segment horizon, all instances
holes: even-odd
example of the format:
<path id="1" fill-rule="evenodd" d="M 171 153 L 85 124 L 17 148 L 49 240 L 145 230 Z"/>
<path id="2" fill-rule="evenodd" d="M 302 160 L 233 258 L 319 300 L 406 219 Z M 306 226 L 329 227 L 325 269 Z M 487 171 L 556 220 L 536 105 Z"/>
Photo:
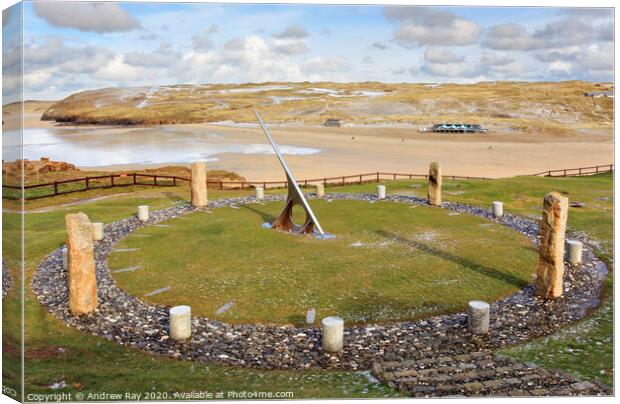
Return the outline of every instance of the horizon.
<path id="1" fill-rule="evenodd" d="M 228 84 L 266 82 L 352 82 L 415 83 L 424 82 L 466 84 L 487 81 L 557 82 L 575 80 L 613 83 L 613 8 L 396 6 L 366 5 L 151 3 L 25 3 L 23 7 L 24 35 L 24 99 L 60 99 L 77 92 L 110 87 L 135 87 L 206 83 Z M 10 71 L 11 49 L 6 45 L 19 31 L 18 19 L 5 11 L 3 18 L 5 71 Z M 8 101 L 14 96 L 17 84 L 8 79 L 2 96 Z"/>

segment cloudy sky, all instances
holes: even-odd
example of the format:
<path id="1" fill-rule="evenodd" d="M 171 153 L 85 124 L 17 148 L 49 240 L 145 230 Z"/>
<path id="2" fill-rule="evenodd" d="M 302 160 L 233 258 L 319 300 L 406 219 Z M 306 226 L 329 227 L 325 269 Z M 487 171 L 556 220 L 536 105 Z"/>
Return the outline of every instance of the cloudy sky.
<path id="1" fill-rule="evenodd" d="M 473 82 L 491 80 L 555 81 L 573 79 L 610 82 L 613 78 L 613 9 L 601 9 L 442 7 L 423 7 L 185 4 L 141 3 L 71 3 L 42 2 L 24 4 L 24 87 L 26 99 L 56 99 L 81 90 L 114 86 L 134 86 L 188 83 L 232 83 L 278 81 L 361 81 L 374 80 L 388 82 Z M 3 23 L 5 31 L 16 25 L 9 14 Z M 10 46 L 4 45 L 4 58 L 10 60 Z"/>

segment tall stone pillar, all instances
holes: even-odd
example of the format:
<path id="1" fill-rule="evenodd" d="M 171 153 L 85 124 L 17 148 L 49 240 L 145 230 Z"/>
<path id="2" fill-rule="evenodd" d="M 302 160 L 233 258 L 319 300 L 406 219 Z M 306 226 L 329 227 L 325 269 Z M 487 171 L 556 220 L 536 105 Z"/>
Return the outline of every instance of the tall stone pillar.
<path id="1" fill-rule="evenodd" d="M 198 208 L 207 206 L 208 202 L 207 193 L 207 180 L 206 167 L 205 162 L 195 162 L 191 164 L 191 200 L 192 206 Z"/>
<path id="2" fill-rule="evenodd" d="M 90 313 L 96 309 L 98 305 L 94 255 L 94 248 L 92 226 L 87 216 L 83 213 L 66 215 L 67 240 L 68 258 L 68 280 L 69 308 L 72 314 L 78 315 Z"/>
<path id="3" fill-rule="evenodd" d="M 539 259 L 536 272 L 536 294 L 541 297 L 548 299 L 554 299 L 563 295 L 564 255 L 565 235 L 568 212 L 568 198 L 564 197 L 556 192 L 551 192 L 544 196 L 543 212 L 540 230 L 540 244 Z"/>
<path id="4" fill-rule="evenodd" d="M 428 203 L 435 206 L 440 206 L 442 202 L 441 189 L 442 184 L 442 180 L 441 165 L 437 162 L 432 162 L 429 167 L 428 190 Z"/>

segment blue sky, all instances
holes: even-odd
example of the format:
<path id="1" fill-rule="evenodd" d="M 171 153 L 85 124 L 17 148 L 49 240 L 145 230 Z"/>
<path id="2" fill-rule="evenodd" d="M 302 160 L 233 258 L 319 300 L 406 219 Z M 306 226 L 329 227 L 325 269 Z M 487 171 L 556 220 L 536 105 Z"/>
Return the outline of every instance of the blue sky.
<path id="1" fill-rule="evenodd" d="M 613 11 L 609 9 L 581 9 L 494 7 L 417 7 L 205 4 L 153 3 L 24 3 L 24 90 L 26 99 L 58 99 L 76 91 L 113 86 L 142 86 L 185 83 L 232 83 L 278 81 L 303 81 L 468 82 L 495 80 L 554 81 L 573 79 L 608 81 L 613 80 Z"/>

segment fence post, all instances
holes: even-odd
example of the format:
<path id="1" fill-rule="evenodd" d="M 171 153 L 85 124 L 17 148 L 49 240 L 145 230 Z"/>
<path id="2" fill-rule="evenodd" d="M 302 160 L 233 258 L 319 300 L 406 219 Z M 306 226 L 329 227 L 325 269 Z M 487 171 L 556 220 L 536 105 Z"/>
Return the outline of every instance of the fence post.
<path id="1" fill-rule="evenodd" d="M 173 186 L 176 186 L 176 176 L 173 176 Z"/>
<path id="2" fill-rule="evenodd" d="M 89 177 L 85 177 L 85 180 L 86 190 L 89 190 Z"/>
<path id="3" fill-rule="evenodd" d="M 610 164 L 609 169 L 610 172 L 613 171 L 613 164 Z"/>
<path id="4" fill-rule="evenodd" d="M 327 180 L 325 177 L 323 182 L 324 186 L 328 185 L 327 184 Z"/>
<path id="5" fill-rule="evenodd" d="M 111 176 L 110 174 L 111 186 L 114 186 L 114 175 L 112 174 Z"/>
<path id="6" fill-rule="evenodd" d="M 57 181 L 54 181 L 54 195 L 58 195 L 58 185 Z"/>
<path id="7" fill-rule="evenodd" d="M 363 181 L 362 180 L 362 176 L 360 173 L 359 180 L 359 185 L 361 185 Z"/>
<path id="8" fill-rule="evenodd" d="M 242 190 L 246 189 L 244 187 L 245 183 L 243 180 L 241 183 L 241 190 Z"/>
<path id="9" fill-rule="evenodd" d="M 379 182 L 380 181 L 379 176 L 379 172 L 377 172 L 376 175 L 376 182 Z"/>
<path id="10" fill-rule="evenodd" d="M 567 171 L 568 170 L 564 169 L 564 177 L 568 176 L 567 175 Z"/>
<path id="11" fill-rule="evenodd" d="M 263 189 L 266 189 L 266 182 L 263 182 Z"/>
<path id="12" fill-rule="evenodd" d="M 223 183 L 220 179 L 219 185 L 219 189 L 222 190 L 223 190 Z"/>
<path id="13" fill-rule="evenodd" d="M 600 173 L 599 172 L 599 166 L 597 166 L 595 167 L 596 171 L 596 174 Z"/>
<path id="14" fill-rule="evenodd" d="M 345 178 L 343 175 L 342 180 L 343 187 L 345 184 Z"/>
<path id="15" fill-rule="evenodd" d="M 396 180 L 396 173 L 394 173 L 393 176 L 393 180 Z"/>
<path id="16" fill-rule="evenodd" d="M 579 174 L 581 177 L 582 173 L 582 168 L 579 168 Z"/>

